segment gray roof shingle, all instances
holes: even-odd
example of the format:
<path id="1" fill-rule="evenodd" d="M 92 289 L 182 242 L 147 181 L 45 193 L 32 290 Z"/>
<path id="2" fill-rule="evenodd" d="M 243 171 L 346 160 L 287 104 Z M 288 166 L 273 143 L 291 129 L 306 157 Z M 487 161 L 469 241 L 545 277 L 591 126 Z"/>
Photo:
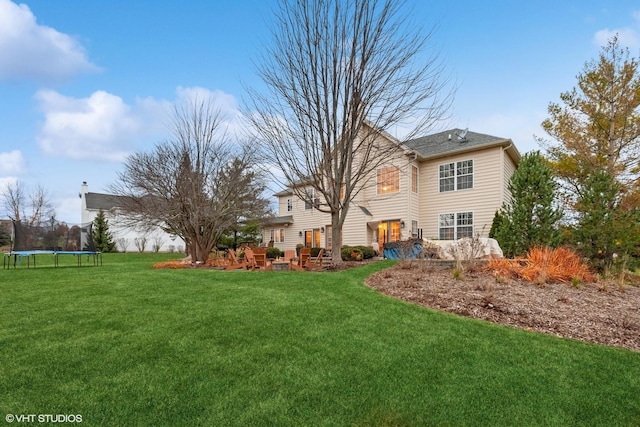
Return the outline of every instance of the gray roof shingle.
<path id="1" fill-rule="evenodd" d="M 106 211 L 115 208 L 120 207 L 122 204 L 120 200 L 121 196 L 112 195 L 108 194 L 96 193 L 89 192 L 85 194 L 86 201 L 86 205 L 87 209 L 99 210 L 101 209 Z"/>
<path id="2" fill-rule="evenodd" d="M 404 143 L 408 148 L 417 152 L 421 157 L 426 158 L 437 157 L 445 155 L 451 155 L 456 153 L 494 146 L 508 146 L 512 143 L 511 139 L 457 129 L 454 129 L 410 140 Z"/>

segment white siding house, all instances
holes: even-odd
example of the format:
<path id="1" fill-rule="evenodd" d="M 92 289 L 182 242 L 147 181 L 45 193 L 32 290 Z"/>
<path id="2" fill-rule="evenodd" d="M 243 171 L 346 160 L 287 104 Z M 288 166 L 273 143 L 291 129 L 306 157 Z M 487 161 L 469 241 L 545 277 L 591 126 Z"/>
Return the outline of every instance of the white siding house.
<path id="1" fill-rule="evenodd" d="M 119 210 L 119 196 L 107 194 L 89 192 L 87 183 L 83 182 L 80 193 L 81 203 L 81 221 L 83 226 L 82 245 L 86 245 L 86 227 L 94 221 L 100 210 L 104 212 L 109 226 L 109 230 L 112 235 L 118 251 L 135 252 L 140 251 L 144 244 L 144 252 L 156 251 L 165 252 L 183 252 L 185 248 L 184 240 L 174 235 L 170 235 L 158 227 L 148 228 L 124 226 L 123 216 Z"/>
<path id="2" fill-rule="evenodd" d="M 351 204 L 343 228 L 343 244 L 372 246 L 382 249 L 383 243 L 421 236 L 429 239 L 450 240 L 473 235 L 487 237 L 496 211 L 511 198 L 506 187 L 522 156 L 510 139 L 456 129 L 447 131 L 412 140 L 402 144 L 385 135 L 390 144 L 400 144 L 402 149 L 380 166 Z M 299 244 L 314 247 L 331 248 L 330 215 L 317 210 L 294 195 L 290 188 L 275 194 L 278 199 L 278 216 L 264 225 L 263 240 L 283 250 L 295 248 Z"/>

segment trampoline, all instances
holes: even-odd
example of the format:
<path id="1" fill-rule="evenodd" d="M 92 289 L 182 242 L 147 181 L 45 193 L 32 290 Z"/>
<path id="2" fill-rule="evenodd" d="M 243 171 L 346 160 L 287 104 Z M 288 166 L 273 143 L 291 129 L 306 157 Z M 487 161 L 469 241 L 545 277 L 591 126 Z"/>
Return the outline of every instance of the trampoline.
<path id="1" fill-rule="evenodd" d="M 76 256 L 78 268 L 83 265 L 82 258 L 87 256 L 87 264 L 95 266 L 102 265 L 102 253 L 96 250 L 93 240 L 92 223 L 81 226 L 74 226 L 70 227 L 66 224 L 53 221 L 47 224 L 38 226 L 26 225 L 16 221 L 12 221 L 13 227 L 11 251 L 4 253 L 3 261 L 3 269 L 25 265 L 27 268 L 36 267 L 38 256 L 53 256 L 54 266 L 59 267 L 59 256 L 64 255 Z"/>

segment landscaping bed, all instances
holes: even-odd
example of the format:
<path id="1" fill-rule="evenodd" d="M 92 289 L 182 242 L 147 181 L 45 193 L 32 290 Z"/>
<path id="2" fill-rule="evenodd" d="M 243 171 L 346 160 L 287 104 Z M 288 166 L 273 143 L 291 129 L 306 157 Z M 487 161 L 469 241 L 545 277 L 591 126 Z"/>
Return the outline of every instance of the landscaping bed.
<path id="1" fill-rule="evenodd" d="M 435 266 L 426 261 L 401 262 L 391 268 L 375 273 L 365 281 L 368 286 L 387 295 L 427 307 L 496 323 L 573 339 L 640 351 L 640 286 L 618 285 L 614 282 L 582 283 L 577 285 L 558 283 L 549 283 L 542 285 L 501 277 L 497 278 L 483 267 L 478 267 L 465 271 L 456 279 L 451 268 Z"/>

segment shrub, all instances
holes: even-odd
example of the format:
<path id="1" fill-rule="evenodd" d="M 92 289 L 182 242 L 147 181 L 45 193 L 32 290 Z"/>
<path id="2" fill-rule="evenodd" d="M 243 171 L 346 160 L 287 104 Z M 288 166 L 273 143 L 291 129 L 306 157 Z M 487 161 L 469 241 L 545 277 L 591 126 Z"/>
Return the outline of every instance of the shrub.
<path id="1" fill-rule="evenodd" d="M 372 259 L 375 255 L 375 251 L 371 247 L 360 245 L 356 246 L 343 246 L 341 250 L 341 257 L 343 261 L 357 260 Z"/>
<path id="2" fill-rule="evenodd" d="M 267 248 L 266 249 L 266 254 L 267 258 L 274 259 L 280 257 L 284 255 L 284 252 L 279 249 L 280 248 L 274 247 L 269 247 Z"/>
<path id="3" fill-rule="evenodd" d="M 370 259 L 376 256 L 374 249 L 368 246 L 363 246 L 362 245 L 354 247 L 362 252 L 363 258 L 364 259 Z"/>
<path id="4" fill-rule="evenodd" d="M 490 260 L 486 267 L 496 276 L 507 277 L 526 280 L 533 283 L 542 284 L 553 282 L 569 283 L 584 282 L 593 282 L 595 278 L 577 254 L 570 249 L 563 247 L 555 249 L 547 247 L 535 247 L 530 250 L 524 259 L 509 260 L 504 258 Z"/>
<path id="5" fill-rule="evenodd" d="M 310 254 L 313 258 L 317 257 L 319 253 L 319 252 L 323 249 L 318 247 L 314 247 L 310 249 Z"/>
<path id="6" fill-rule="evenodd" d="M 372 247 L 361 245 L 355 246 L 343 246 L 341 250 L 341 256 L 343 260 L 347 260 L 351 259 L 351 252 L 355 250 L 360 253 L 361 259 L 370 259 L 376 256 L 375 252 Z"/>

